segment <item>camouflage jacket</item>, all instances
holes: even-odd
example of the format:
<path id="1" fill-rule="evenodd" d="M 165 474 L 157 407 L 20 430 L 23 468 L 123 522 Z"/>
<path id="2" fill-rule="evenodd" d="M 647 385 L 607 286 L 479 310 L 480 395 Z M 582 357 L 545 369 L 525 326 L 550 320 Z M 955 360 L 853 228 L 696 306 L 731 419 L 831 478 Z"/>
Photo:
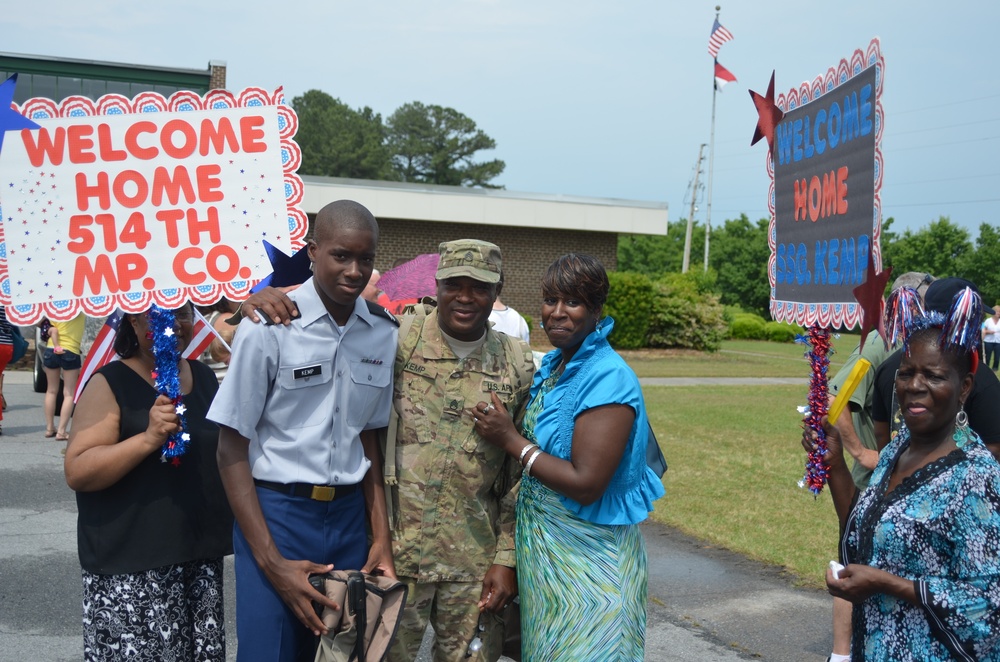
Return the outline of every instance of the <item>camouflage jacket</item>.
<path id="1" fill-rule="evenodd" d="M 393 534 L 396 573 L 422 581 L 480 581 L 492 563 L 514 567 L 514 510 L 521 469 L 517 461 L 483 440 L 473 431 L 473 421 L 467 410 L 496 392 L 517 421 L 526 405 L 534 369 L 530 347 L 518 340 L 490 330 L 482 348 L 463 360 L 456 357 L 441 334 L 436 309 L 418 317 L 397 352 L 393 404 L 400 418 L 396 439 L 398 485 L 393 498 Z M 525 363 L 517 369 L 512 363 L 517 356 Z M 511 344 L 519 343 L 521 352 Z"/>

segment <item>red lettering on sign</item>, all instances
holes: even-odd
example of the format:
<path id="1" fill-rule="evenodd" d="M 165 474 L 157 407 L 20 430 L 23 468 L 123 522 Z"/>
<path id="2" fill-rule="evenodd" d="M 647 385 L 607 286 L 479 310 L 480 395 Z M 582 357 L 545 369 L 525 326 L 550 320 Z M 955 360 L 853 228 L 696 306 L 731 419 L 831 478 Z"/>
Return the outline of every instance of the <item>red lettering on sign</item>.
<path id="1" fill-rule="evenodd" d="M 105 162 L 124 161 L 127 157 L 127 153 L 125 150 L 115 149 L 112 144 L 112 139 L 110 131 L 110 126 L 106 124 L 99 124 L 97 127 L 98 143 L 99 152 L 101 156 L 101 160 Z"/>
<path id="2" fill-rule="evenodd" d="M 125 134 L 125 145 L 128 152 L 137 158 L 145 160 L 150 160 L 154 158 L 159 154 L 159 150 L 155 146 L 145 147 L 139 145 L 138 140 L 139 134 L 148 133 L 155 134 L 157 130 L 156 126 L 153 122 L 144 120 L 136 122 L 127 128 Z"/>
<path id="3" fill-rule="evenodd" d="M 162 202 L 164 194 L 172 205 L 178 204 L 182 190 L 186 202 L 190 204 L 195 202 L 195 191 L 186 166 L 179 165 L 174 168 L 172 179 L 166 167 L 158 166 L 154 172 L 152 191 L 152 203 L 158 207 Z"/>
<path id="4" fill-rule="evenodd" d="M 68 157 L 71 163 L 77 164 L 97 162 L 96 156 L 92 151 L 94 146 L 94 142 L 91 136 L 93 132 L 93 127 L 88 125 L 70 125 L 67 130 L 67 137 Z"/>
<path id="5" fill-rule="evenodd" d="M 89 199 L 96 196 L 100 208 L 106 210 L 110 208 L 111 203 L 111 199 L 108 173 L 100 171 L 97 175 L 97 182 L 93 186 L 87 183 L 86 173 L 77 173 L 75 180 L 76 184 L 77 204 L 77 208 L 81 211 L 86 211 L 89 207 Z"/>
<path id="6" fill-rule="evenodd" d="M 41 167 L 47 158 L 52 165 L 60 165 L 62 162 L 66 136 L 66 131 L 64 127 L 57 127 L 53 135 L 44 126 L 36 131 L 25 129 L 21 131 L 22 138 L 29 161 L 35 167 Z"/>
<path id="7" fill-rule="evenodd" d="M 261 116 L 249 116 L 240 118 L 241 139 L 243 150 L 248 153 L 253 153 L 264 152 L 267 146 L 263 139 L 265 135 L 262 127 L 265 119 Z"/>
<path id="8" fill-rule="evenodd" d="M 235 153 L 239 151 L 239 145 L 235 131 L 229 119 L 224 117 L 219 120 L 217 127 L 210 119 L 203 119 L 201 126 L 201 135 L 199 153 L 203 156 L 208 155 L 210 146 L 215 154 L 222 154 L 227 143 L 231 152 Z"/>

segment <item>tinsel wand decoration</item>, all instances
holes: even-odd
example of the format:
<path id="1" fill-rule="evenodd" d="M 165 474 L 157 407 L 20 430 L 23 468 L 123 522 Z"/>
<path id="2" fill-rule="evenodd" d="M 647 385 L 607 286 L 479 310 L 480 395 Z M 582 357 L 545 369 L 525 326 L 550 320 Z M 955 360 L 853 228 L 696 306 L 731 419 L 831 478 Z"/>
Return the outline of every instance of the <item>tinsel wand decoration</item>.
<path id="1" fill-rule="evenodd" d="M 162 446 L 161 461 L 165 462 L 169 459 L 175 466 L 180 464 L 180 457 L 186 452 L 190 439 L 185 414 L 186 408 L 183 403 L 182 399 L 178 366 L 180 357 L 175 329 L 175 316 L 173 311 L 153 305 L 148 314 L 150 329 L 153 335 L 153 348 L 155 359 L 155 368 L 152 375 L 157 391 L 169 397 L 174 405 L 180 421 L 180 430 L 171 434 Z"/>
<path id="2" fill-rule="evenodd" d="M 829 466 L 825 459 L 827 451 L 826 435 L 822 425 L 823 418 L 827 415 L 828 403 L 828 383 L 827 374 L 829 366 L 829 357 L 832 352 L 831 345 L 831 335 L 828 329 L 821 327 L 817 324 L 810 327 L 806 336 L 798 336 L 795 342 L 810 345 L 806 355 L 810 360 L 811 373 L 809 393 L 804 426 L 814 432 L 815 443 L 813 450 L 809 452 L 803 479 L 799 483 L 799 487 L 807 487 L 816 497 L 820 494 L 829 475 Z"/>

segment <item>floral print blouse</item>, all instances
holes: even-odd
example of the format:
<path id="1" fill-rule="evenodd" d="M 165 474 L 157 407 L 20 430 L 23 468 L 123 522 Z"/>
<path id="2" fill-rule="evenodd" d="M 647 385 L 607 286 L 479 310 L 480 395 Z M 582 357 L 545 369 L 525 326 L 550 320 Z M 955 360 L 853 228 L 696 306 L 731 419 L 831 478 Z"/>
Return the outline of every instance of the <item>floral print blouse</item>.
<path id="1" fill-rule="evenodd" d="M 925 466 L 887 493 L 892 468 L 911 440 L 906 426 L 883 451 L 868 488 L 860 495 L 848 521 L 841 549 L 843 563 L 865 564 L 913 581 L 920 606 L 881 593 L 854 607 L 852 659 L 872 661 L 1000 660 L 1000 466 L 976 435 L 970 431 L 968 444 Z"/>

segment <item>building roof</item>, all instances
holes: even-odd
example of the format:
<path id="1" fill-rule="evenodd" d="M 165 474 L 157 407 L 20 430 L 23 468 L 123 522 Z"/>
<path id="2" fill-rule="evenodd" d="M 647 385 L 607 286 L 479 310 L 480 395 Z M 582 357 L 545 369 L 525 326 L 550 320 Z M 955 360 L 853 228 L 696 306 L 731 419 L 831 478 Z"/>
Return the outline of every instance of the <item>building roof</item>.
<path id="1" fill-rule="evenodd" d="M 498 189 L 488 189 L 301 175 L 304 185 L 303 210 L 313 215 L 330 202 L 342 199 L 353 199 L 363 204 L 377 217 L 502 226 L 660 235 L 667 234 L 668 203 L 590 197 L 516 192 Z"/>
<path id="2" fill-rule="evenodd" d="M 182 85 L 206 85 L 211 72 L 210 68 L 200 69 L 176 68 L 48 56 L 0 52 L 0 70 L 10 69 L 19 73 L 69 75 L 99 78 L 105 80 L 147 80 Z"/>

